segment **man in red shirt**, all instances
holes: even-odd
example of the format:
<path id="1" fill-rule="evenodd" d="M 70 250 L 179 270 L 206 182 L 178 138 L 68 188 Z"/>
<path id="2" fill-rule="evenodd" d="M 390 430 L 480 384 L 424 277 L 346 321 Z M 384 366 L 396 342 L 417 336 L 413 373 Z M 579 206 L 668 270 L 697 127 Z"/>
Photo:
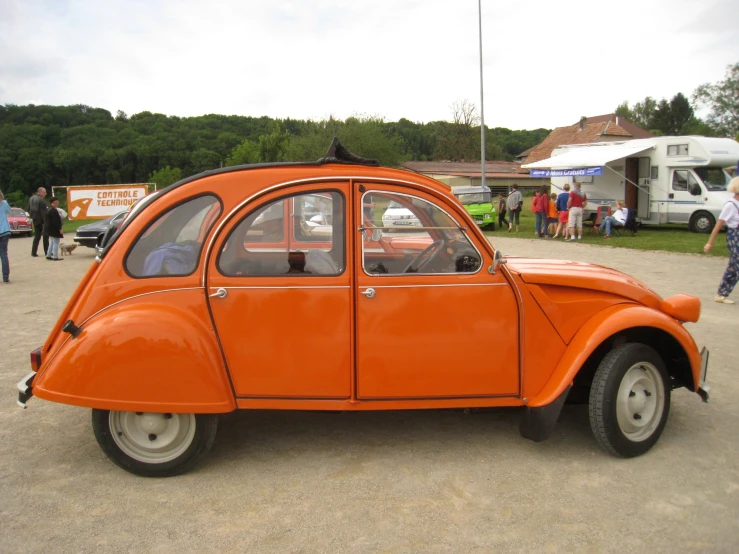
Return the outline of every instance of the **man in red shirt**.
<path id="1" fill-rule="evenodd" d="M 575 235 L 574 230 L 577 226 L 578 234 L 578 239 L 582 241 L 583 219 L 583 208 L 587 201 L 587 196 L 581 189 L 581 183 L 574 181 L 574 188 L 570 193 L 567 206 L 569 211 L 568 224 L 570 240 L 575 240 Z"/>
<path id="2" fill-rule="evenodd" d="M 548 189 L 546 185 L 543 185 L 537 195 L 533 198 L 532 205 L 536 220 L 536 234 L 540 237 L 547 237 L 547 227 L 548 219 L 547 215 L 548 209 Z"/>

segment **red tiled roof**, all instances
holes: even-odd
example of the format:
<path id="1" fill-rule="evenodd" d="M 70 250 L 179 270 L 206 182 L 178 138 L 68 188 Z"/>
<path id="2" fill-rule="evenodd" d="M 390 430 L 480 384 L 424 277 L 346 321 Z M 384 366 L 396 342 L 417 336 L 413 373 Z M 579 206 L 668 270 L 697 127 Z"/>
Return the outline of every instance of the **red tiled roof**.
<path id="1" fill-rule="evenodd" d="M 546 139 L 533 148 L 523 162 L 524 165 L 549 158 L 553 150 L 561 145 L 576 144 L 584 144 L 601 141 L 605 136 L 617 136 L 626 139 L 637 138 L 625 128 L 627 123 L 632 128 L 641 131 L 639 138 L 643 138 L 644 132 L 649 137 L 653 136 L 624 119 L 611 114 L 607 116 L 599 116 L 585 119 L 582 128 L 580 122 L 573 125 L 554 129 Z"/>
<path id="2" fill-rule="evenodd" d="M 624 118 L 613 114 L 606 114 L 587 118 L 586 121 L 588 124 L 593 123 L 599 123 L 609 121 L 615 123 L 630 134 L 634 139 L 651 138 L 653 135 L 649 132 L 641 128 Z"/>
<path id="3" fill-rule="evenodd" d="M 437 162 L 411 161 L 403 164 L 404 168 L 423 174 L 431 174 L 457 176 L 477 177 L 481 177 L 481 162 Z M 504 176 L 513 175 L 518 176 L 518 172 L 520 167 L 520 163 L 504 161 L 486 161 L 486 176 Z"/>

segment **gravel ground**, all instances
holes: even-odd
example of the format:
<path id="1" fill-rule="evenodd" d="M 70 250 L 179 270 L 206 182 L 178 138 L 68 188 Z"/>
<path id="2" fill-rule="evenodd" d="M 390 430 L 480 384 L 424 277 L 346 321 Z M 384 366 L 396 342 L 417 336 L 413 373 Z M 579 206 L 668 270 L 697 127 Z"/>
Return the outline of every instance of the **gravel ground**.
<path id="1" fill-rule="evenodd" d="M 82 248 L 59 264 L 29 256 L 30 238 L 10 240 L 11 285 L 0 288 L 3 323 L 0 333 L 2 388 L 0 410 L 0 550 L 6 552 L 45 551 L 94 552 L 417 552 L 736 552 L 739 547 L 739 391 L 736 379 L 739 329 L 739 306 L 718 305 L 711 300 L 727 260 L 691 255 L 633 251 L 544 240 L 495 238 L 504 254 L 577 259 L 611 266 L 635 275 L 664 296 L 683 291 L 697 295 L 705 302 L 700 323 L 689 326 L 697 341 L 711 349 L 709 380 L 713 388 L 710 404 L 701 403 L 697 395 L 681 390 L 675 392 L 669 423 L 659 443 L 645 456 L 626 461 L 600 452 L 591 434 L 585 406 L 566 406 L 550 440 L 535 445 L 517 434 L 518 413 L 504 410 L 469 414 L 448 411 L 346 414 L 243 412 L 223 416 L 213 450 L 191 474 L 169 479 L 142 479 L 120 470 L 105 458 L 92 435 L 89 411 L 33 399 L 25 412 L 15 406 L 15 383 L 29 371 L 29 352 L 42 343 L 94 253 Z"/>

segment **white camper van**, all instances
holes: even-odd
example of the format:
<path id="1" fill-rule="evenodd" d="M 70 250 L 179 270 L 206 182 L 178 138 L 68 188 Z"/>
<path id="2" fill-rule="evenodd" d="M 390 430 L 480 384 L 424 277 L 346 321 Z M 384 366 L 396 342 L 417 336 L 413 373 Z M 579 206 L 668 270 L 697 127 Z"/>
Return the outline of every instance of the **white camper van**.
<path id="1" fill-rule="evenodd" d="M 618 198 L 625 200 L 627 207 L 636 210 L 637 221 L 644 224 L 686 223 L 693 232 L 710 233 L 722 208 L 732 195 L 726 191 L 730 178 L 724 168 L 736 167 L 739 160 L 739 143 L 731 139 L 694 136 L 670 137 L 562 146 L 553 151 L 550 158 L 522 166 L 529 170 L 532 177 L 550 178 L 553 186 L 560 189 L 568 182 L 580 181 L 588 199 L 585 213 L 594 217 L 598 205 L 613 205 Z"/>

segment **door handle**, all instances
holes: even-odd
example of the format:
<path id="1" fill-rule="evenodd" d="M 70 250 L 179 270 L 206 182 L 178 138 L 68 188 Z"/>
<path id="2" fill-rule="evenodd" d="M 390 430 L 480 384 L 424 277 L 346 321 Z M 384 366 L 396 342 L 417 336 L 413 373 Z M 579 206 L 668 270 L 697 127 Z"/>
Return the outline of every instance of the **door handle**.
<path id="1" fill-rule="evenodd" d="M 359 292 L 364 295 L 368 298 L 374 298 L 376 294 L 376 292 L 374 288 L 368 288 L 364 291 Z"/>
<path id="2" fill-rule="evenodd" d="M 214 297 L 223 299 L 224 298 L 229 294 L 225 288 L 218 288 L 215 293 L 214 293 L 208 296 L 211 298 L 215 298 Z"/>

